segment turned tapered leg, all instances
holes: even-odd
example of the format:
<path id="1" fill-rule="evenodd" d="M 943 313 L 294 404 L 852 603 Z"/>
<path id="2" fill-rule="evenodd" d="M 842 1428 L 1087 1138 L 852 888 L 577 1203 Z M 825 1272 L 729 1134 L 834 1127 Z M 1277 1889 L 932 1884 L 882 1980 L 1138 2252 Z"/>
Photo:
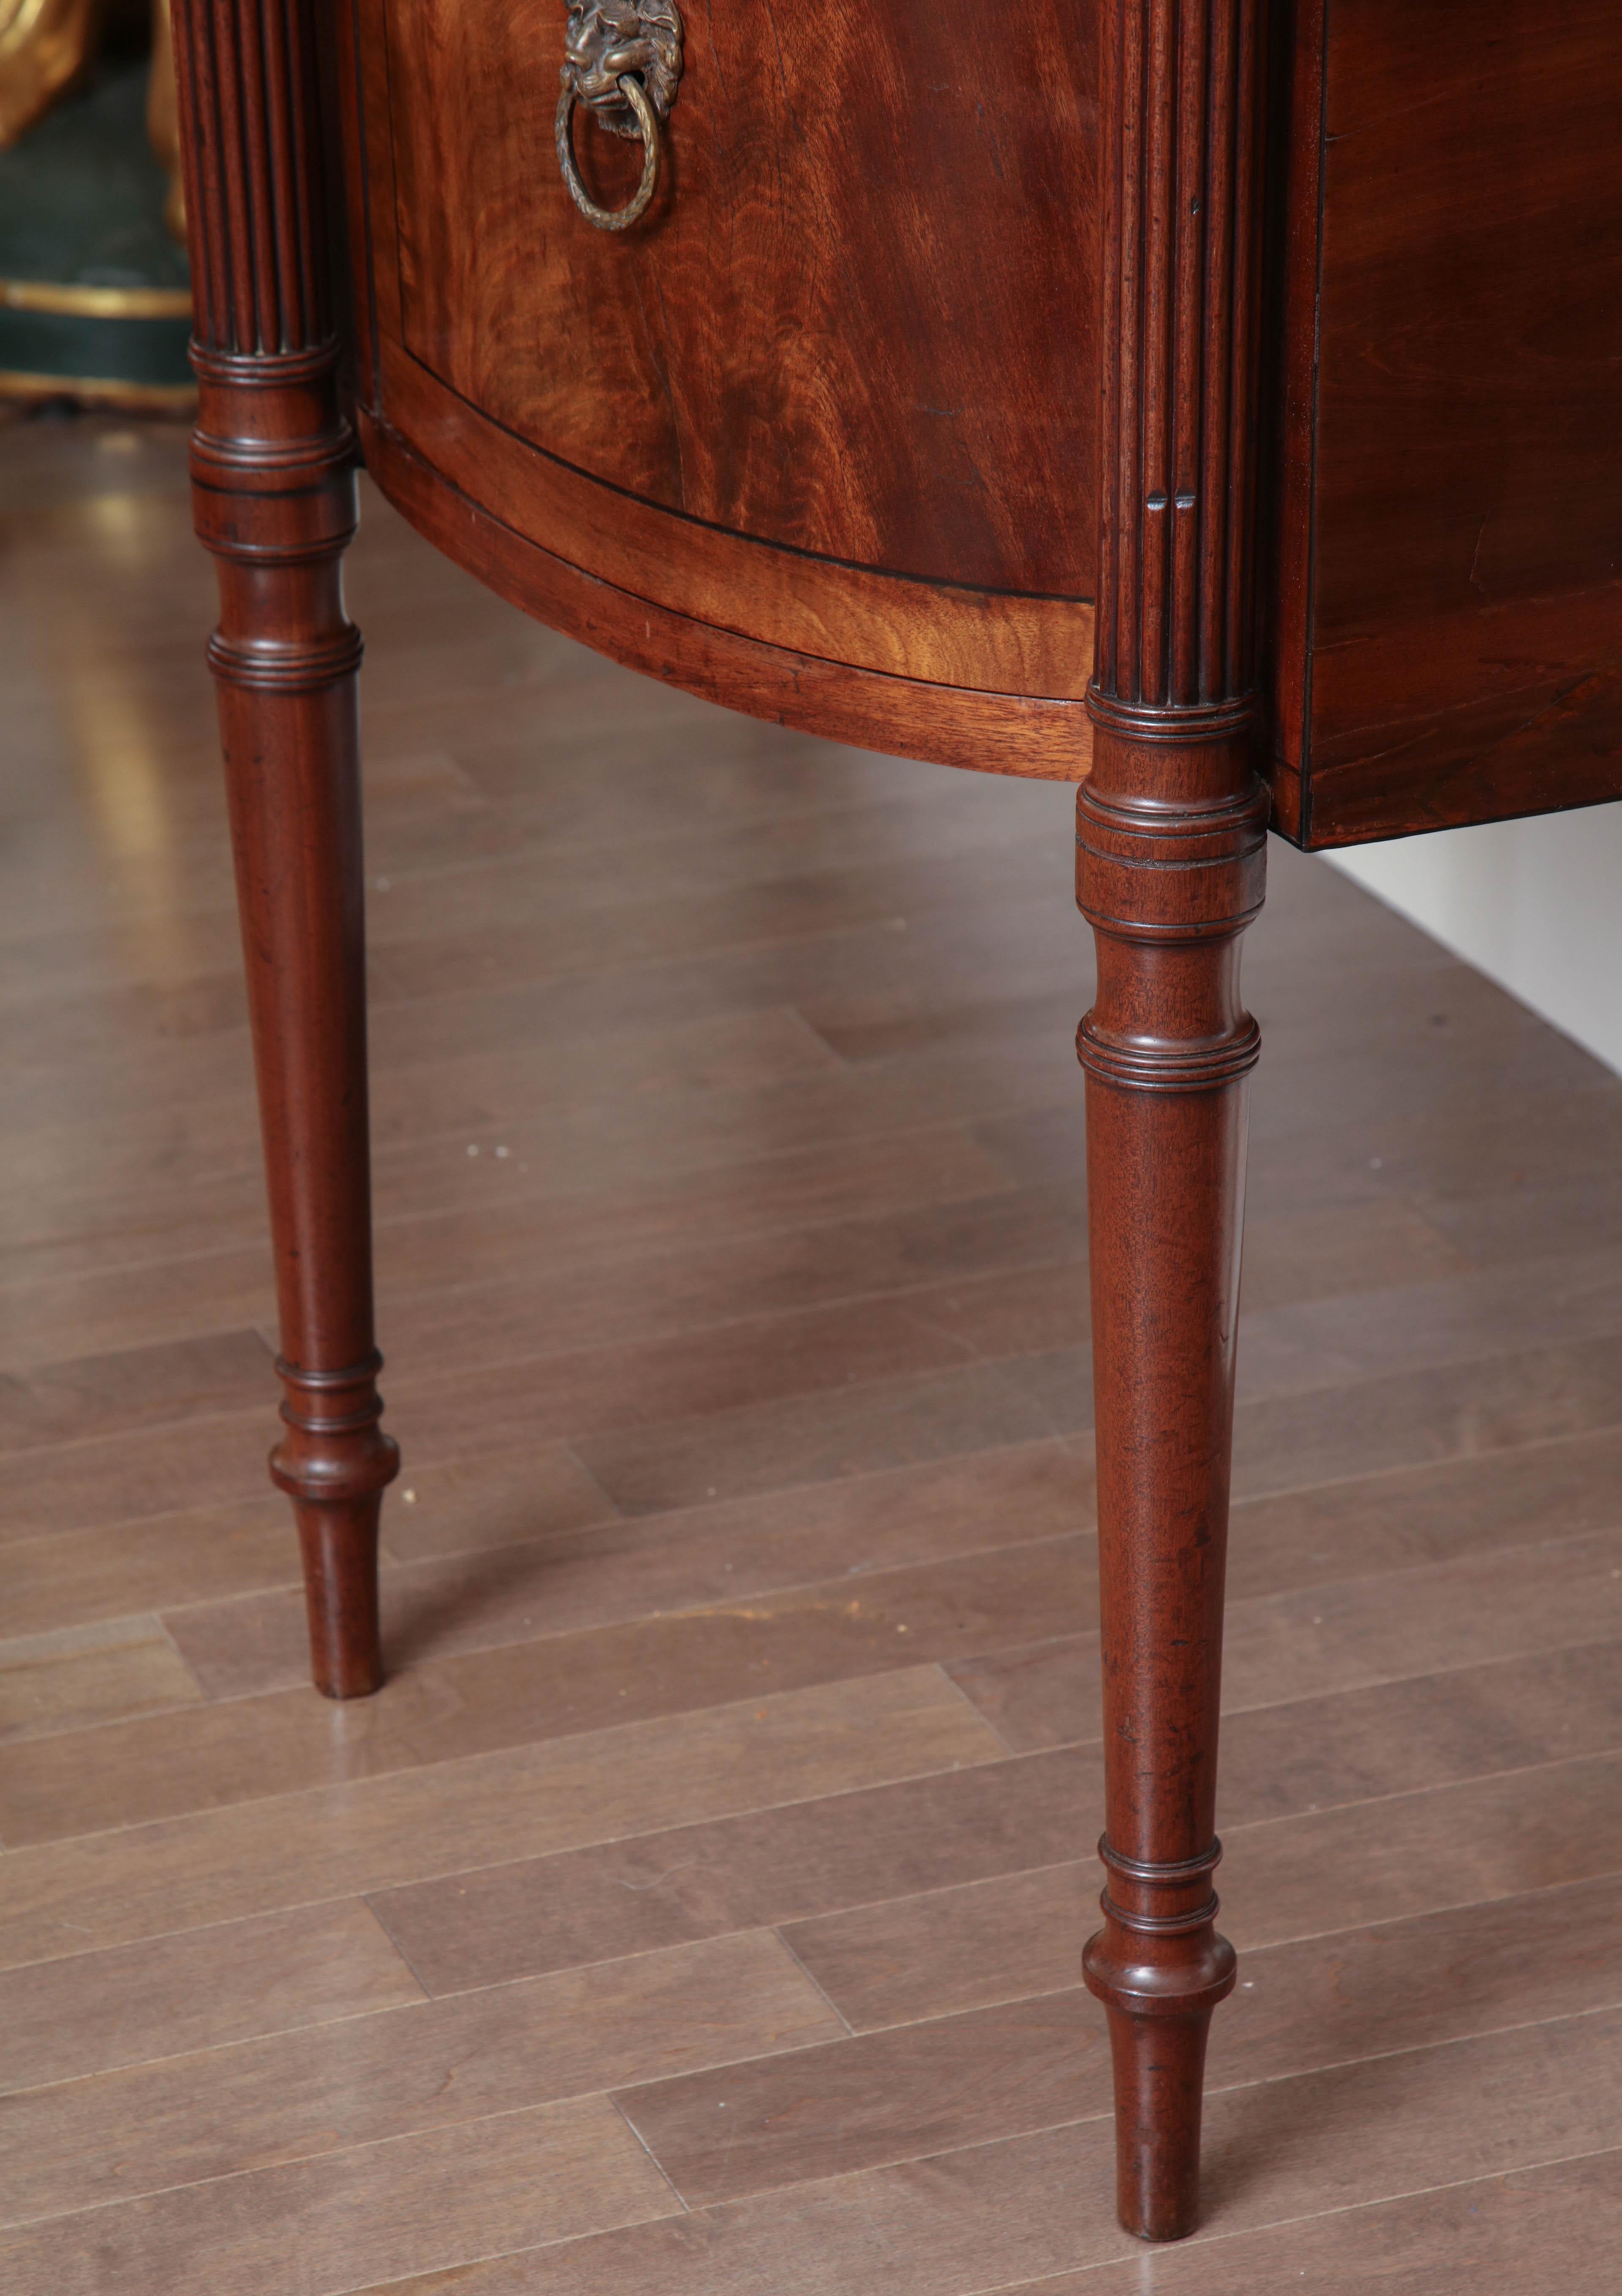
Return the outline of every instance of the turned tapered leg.
<path id="1" fill-rule="evenodd" d="M 1155 2241 L 1184 2236 L 1196 2225 L 1202 2072 L 1211 2013 L 1234 1984 L 1234 1956 L 1215 1929 L 1216 1737 L 1248 1075 L 1258 1037 L 1239 998 L 1238 938 L 1262 902 L 1266 804 L 1258 779 L 1252 615 L 1262 0 L 1105 0 L 1101 76 L 1101 477 L 1093 769 L 1078 797 L 1078 898 L 1096 936 L 1099 993 L 1077 1039 L 1086 1082 L 1106 1755 L 1103 1925 L 1085 1951 L 1085 1979 L 1108 2009 L 1115 2074 L 1120 2220 L 1134 2234 Z"/>
<path id="2" fill-rule="evenodd" d="M 1257 1033 L 1238 996 L 1238 934 L 1261 902 L 1265 808 L 1241 757 L 1233 791 L 1200 813 L 1110 802 L 1097 785 L 1115 761 L 1102 727 L 1094 779 L 1079 797 L 1079 896 L 1098 946 L 1098 997 L 1077 1040 L 1087 1078 L 1087 1133 L 1106 1767 L 1104 1925 L 1085 1952 L 1085 1980 L 1109 2009 L 1118 2119 L 1119 2216 L 1128 2230 L 1152 2240 L 1182 2237 L 1196 2224 L 1202 2072 L 1211 2012 L 1234 1984 L 1234 1955 L 1214 1929 L 1217 1721 L 1245 1136 L 1245 1078 L 1257 1054 Z"/>
<path id="3" fill-rule="evenodd" d="M 271 1456 L 272 1478 L 292 1499 L 303 1557 L 315 1682 L 331 1697 L 364 1696 L 381 1683 L 376 1550 L 381 1492 L 398 1467 L 395 1445 L 381 1431 L 373 1308 L 361 841 L 356 683 L 362 645 L 343 608 L 340 559 L 356 522 L 353 440 L 337 406 L 325 284 L 309 0 L 175 0 L 175 34 L 191 229 L 200 406 L 192 457 L 195 526 L 218 568 L 222 618 L 209 651 L 217 685 L 266 1159 L 280 1316 L 283 1434 Z"/>

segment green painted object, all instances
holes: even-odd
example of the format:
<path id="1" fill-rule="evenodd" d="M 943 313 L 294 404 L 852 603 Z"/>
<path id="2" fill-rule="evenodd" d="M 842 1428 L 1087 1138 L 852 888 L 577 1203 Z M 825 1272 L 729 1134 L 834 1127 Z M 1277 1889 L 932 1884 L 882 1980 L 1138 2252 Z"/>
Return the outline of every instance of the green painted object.
<path id="1" fill-rule="evenodd" d="M 184 406 L 191 394 L 188 266 L 163 224 L 166 179 L 146 136 L 146 59 L 108 59 L 0 160 L 0 395 L 38 398 L 60 394 L 101 403 Z"/>

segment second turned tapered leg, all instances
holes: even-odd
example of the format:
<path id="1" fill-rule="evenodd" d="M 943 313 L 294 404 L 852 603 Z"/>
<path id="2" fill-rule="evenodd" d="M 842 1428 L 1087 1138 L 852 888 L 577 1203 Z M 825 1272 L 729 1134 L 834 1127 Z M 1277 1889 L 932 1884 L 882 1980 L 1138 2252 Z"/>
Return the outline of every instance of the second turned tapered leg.
<path id="1" fill-rule="evenodd" d="M 1116 2085 L 1119 2217 L 1129 2232 L 1154 2241 L 1184 2236 L 1196 2226 L 1201 2087 L 1209 2018 L 1234 1981 L 1233 1954 L 1216 1931 L 1216 1757 L 1248 1077 L 1259 1041 L 1239 997 L 1239 938 L 1263 898 L 1266 801 L 1255 771 L 1266 744 L 1255 661 L 1255 555 L 1265 0 L 1106 0 L 1100 12 L 1100 515 L 1091 773 L 1078 797 L 1078 900 L 1096 936 L 1099 993 L 1078 1038 L 1086 1079 L 1106 1752 L 1103 1926 L 1085 1948 L 1085 1973 L 1108 2010 Z"/>
<path id="2" fill-rule="evenodd" d="M 1215 1808 L 1221 1644 L 1245 1142 L 1245 1081 L 1259 1042 L 1238 995 L 1238 935 L 1261 904 L 1266 808 L 1238 749 L 1225 776 L 1220 742 L 1208 755 L 1203 804 L 1146 805 L 1122 775 L 1111 790 L 1111 739 L 1101 727 L 1094 781 L 1079 798 L 1079 901 L 1096 934 L 1099 995 L 1077 1039 L 1087 1079 L 1087 1128 L 1106 1762 L 1103 1926 L 1085 1948 L 1085 1980 L 1109 2010 L 1116 2095 L 1119 2215 L 1127 2230 L 1156 2241 L 1184 2236 L 1196 2224 L 1203 2068 L 1211 2013 L 1234 1984 L 1234 1954 L 1216 1931 Z"/>
<path id="3" fill-rule="evenodd" d="M 340 564 L 356 518 L 348 436 L 332 405 L 332 346 L 307 353 L 238 357 L 197 352 L 201 397 L 193 460 L 198 529 L 219 562 L 222 619 L 209 652 L 217 682 L 278 1287 L 283 1433 L 271 1457 L 272 1478 L 292 1499 L 302 1551 L 315 1683 L 332 1697 L 364 1696 L 381 1683 L 376 1568 L 381 1493 L 398 1467 L 395 1445 L 381 1431 L 373 1308 L 361 835 L 356 689 L 361 641 L 343 610 Z"/>

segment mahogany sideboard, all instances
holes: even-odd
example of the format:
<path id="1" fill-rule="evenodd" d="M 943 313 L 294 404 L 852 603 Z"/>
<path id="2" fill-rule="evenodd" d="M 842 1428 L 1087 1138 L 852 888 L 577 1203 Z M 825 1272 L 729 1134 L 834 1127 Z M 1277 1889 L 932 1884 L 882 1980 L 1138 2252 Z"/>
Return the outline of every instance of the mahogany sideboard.
<path id="1" fill-rule="evenodd" d="M 625 663 L 739 709 L 894 754 L 1077 783 L 1078 903 L 1097 939 L 1098 992 L 1077 1037 L 1086 1090 L 1107 1763 L 1104 1919 L 1084 1959 L 1113 2035 L 1121 2221 L 1151 2240 L 1193 2227 L 1205 2035 L 1236 1966 L 1216 1927 L 1216 1752 L 1247 1086 L 1259 1037 L 1239 996 L 1239 939 L 1262 905 L 1266 831 L 1317 849 L 1622 796 L 1622 15 L 1599 0 L 1057 0 L 1012 12 L 995 0 L 174 0 L 201 402 L 193 459 L 198 532 L 217 559 L 223 613 L 214 640 L 279 1279 L 283 1431 L 270 1463 L 303 1540 L 315 1684 L 336 1698 L 376 1688 L 378 1512 L 398 1457 L 381 1427 L 372 1299 L 355 631 L 341 602 L 357 459 L 422 533 L 507 599 Z"/>

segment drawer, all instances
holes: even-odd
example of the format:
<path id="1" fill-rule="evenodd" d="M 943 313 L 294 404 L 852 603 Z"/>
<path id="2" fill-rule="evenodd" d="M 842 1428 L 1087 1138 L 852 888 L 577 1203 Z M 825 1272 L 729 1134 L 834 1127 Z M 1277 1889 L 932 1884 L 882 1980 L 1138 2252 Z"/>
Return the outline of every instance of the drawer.
<path id="1" fill-rule="evenodd" d="M 1064 702 L 1070 771 L 1084 767 L 1096 533 L 1097 18 L 1093 0 L 1034 12 L 1015 37 L 997 0 L 944 0 L 926 10 L 752 0 L 685 8 L 682 69 L 652 209 L 625 232 L 594 229 L 569 198 L 553 148 L 567 15 L 561 0 L 363 0 L 348 68 L 373 338 L 365 395 L 381 467 L 404 450 L 516 537 L 629 598 L 810 662 L 971 694 Z M 621 205 L 637 184 L 642 150 L 606 132 L 582 106 L 572 139 L 586 188 L 605 208 Z M 893 741 L 921 748 L 905 697 L 872 688 L 868 708 L 898 709 Z M 966 724 L 1005 723 L 968 703 Z"/>
<path id="2" fill-rule="evenodd" d="M 1091 366 L 1096 29 L 1089 9 L 1033 10 L 1014 40 L 1000 0 L 939 0 L 930 7 L 794 5 L 756 0 L 686 9 L 684 66 L 665 137 L 668 159 L 654 211 L 623 234 L 592 228 L 566 193 L 553 146 L 565 12 L 557 0 L 386 0 L 403 344 L 427 370 L 518 439 L 637 498 L 717 527 L 840 562 L 975 587 L 1083 597 L 1092 594 L 1096 448 Z M 621 206 L 636 184 L 642 152 L 578 111 L 573 135 L 581 167 L 606 206 Z"/>

